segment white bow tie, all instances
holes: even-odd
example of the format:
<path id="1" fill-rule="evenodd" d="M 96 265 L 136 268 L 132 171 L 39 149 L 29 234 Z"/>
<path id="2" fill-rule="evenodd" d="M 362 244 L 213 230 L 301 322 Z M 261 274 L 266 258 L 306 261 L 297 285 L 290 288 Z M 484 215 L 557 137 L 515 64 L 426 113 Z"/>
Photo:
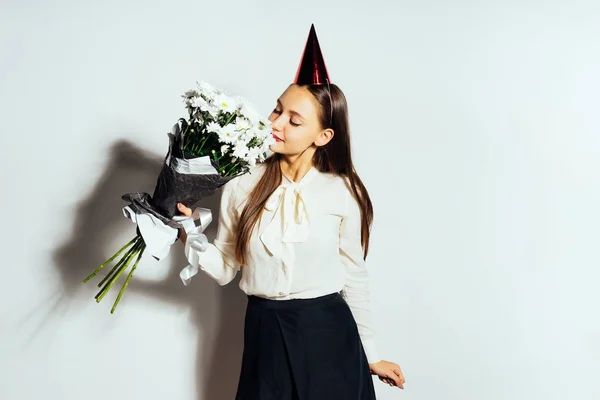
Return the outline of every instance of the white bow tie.
<path id="1" fill-rule="evenodd" d="M 260 236 L 262 242 L 273 256 L 284 259 L 285 257 L 284 251 L 285 243 L 298 242 L 302 242 L 307 239 L 309 232 L 309 216 L 306 208 L 306 204 L 302 196 L 302 185 L 294 182 L 287 182 L 278 187 L 273 193 L 265 205 L 265 209 L 269 211 L 274 211 L 273 218 Z"/>

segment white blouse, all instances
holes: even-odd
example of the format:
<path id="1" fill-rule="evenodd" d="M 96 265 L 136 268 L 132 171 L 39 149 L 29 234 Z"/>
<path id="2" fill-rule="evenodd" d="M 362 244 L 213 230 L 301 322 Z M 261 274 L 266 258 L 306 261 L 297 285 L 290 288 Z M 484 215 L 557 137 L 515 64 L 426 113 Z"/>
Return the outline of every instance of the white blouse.
<path id="1" fill-rule="evenodd" d="M 191 265 L 199 268 L 222 285 L 226 285 L 234 279 L 238 271 L 243 271 L 239 286 L 246 294 L 277 300 L 312 298 L 340 291 L 349 306 L 357 324 L 362 343 L 369 363 L 379 362 L 370 315 L 370 297 L 368 275 L 361 245 L 361 226 L 360 209 L 342 177 L 320 172 L 313 166 L 299 182 L 295 182 L 284 176 L 281 184 L 268 200 L 250 239 L 247 265 L 241 267 L 235 259 L 235 232 L 238 219 L 250 192 L 264 171 L 265 165 L 259 164 L 248 173 L 233 179 L 223 186 L 217 232 L 213 245 L 207 242 L 200 226 L 188 231 L 184 253 Z"/>

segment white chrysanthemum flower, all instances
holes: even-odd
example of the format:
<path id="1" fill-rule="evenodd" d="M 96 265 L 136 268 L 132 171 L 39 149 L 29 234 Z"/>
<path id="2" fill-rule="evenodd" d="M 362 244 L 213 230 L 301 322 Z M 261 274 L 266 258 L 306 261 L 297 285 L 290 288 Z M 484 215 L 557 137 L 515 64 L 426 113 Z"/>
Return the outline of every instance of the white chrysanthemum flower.
<path id="1" fill-rule="evenodd" d="M 266 150 L 260 154 L 259 159 L 260 162 L 263 162 L 268 158 L 271 151 L 269 148 L 268 150 Z"/>
<path id="2" fill-rule="evenodd" d="M 250 129 L 250 123 L 247 119 L 242 117 L 243 118 L 238 118 L 236 122 L 236 130 L 241 131 L 245 131 L 249 129 Z"/>
<path id="3" fill-rule="evenodd" d="M 260 148 L 256 147 L 253 147 L 248 150 L 248 152 L 246 156 L 246 160 L 252 168 L 253 167 L 254 167 L 261 153 Z"/>
<path id="4" fill-rule="evenodd" d="M 187 98 L 194 97 L 200 96 L 199 95 L 198 91 L 191 89 L 186 91 L 183 96 Z"/>
<path id="5" fill-rule="evenodd" d="M 226 144 L 221 146 L 221 152 L 223 155 L 228 153 L 226 152 L 228 152 L 230 147 L 228 147 L 230 146 Z"/>
<path id="6" fill-rule="evenodd" d="M 233 124 L 229 124 L 220 129 L 219 136 L 219 140 L 223 143 L 232 143 L 237 140 L 239 134 L 240 133 L 235 130 L 235 126 Z"/>
<path id="7" fill-rule="evenodd" d="M 248 153 L 249 149 L 247 147 L 245 142 L 241 141 L 236 141 L 234 145 L 234 150 L 232 154 L 235 158 L 236 157 L 244 159 Z"/>
<path id="8" fill-rule="evenodd" d="M 235 96 L 235 98 L 237 105 L 238 111 L 241 115 L 242 108 L 243 110 L 244 105 L 248 103 L 246 99 L 244 97 L 240 96 Z"/>
<path id="9" fill-rule="evenodd" d="M 259 129 L 262 130 L 266 130 L 270 131 L 272 128 L 272 124 L 270 120 L 268 119 L 261 119 L 258 124 Z"/>
<path id="10" fill-rule="evenodd" d="M 216 133 L 219 134 L 222 129 L 222 128 L 218 123 L 214 122 L 210 122 L 207 126 L 206 128 L 208 132 Z"/>
<path id="11" fill-rule="evenodd" d="M 252 123 L 250 124 L 256 125 L 261 120 L 261 116 L 257 113 L 255 108 L 253 107 L 251 103 L 244 99 L 240 107 L 240 114 L 244 116 L 246 118 Z"/>
<path id="12" fill-rule="evenodd" d="M 211 107 L 207 101 L 203 98 L 200 95 L 199 97 L 193 98 L 192 101 L 193 106 L 199 108 L 203 111 L 209 111 L 209 110 Z"/>
<path id="13" fill-rule="evenodd" d="M 258 127 L 254 126 L 249 132 L 250 132 L 252 136 L 256 138 L 261 142 L 268 138 L 272 138 L 272 135 L 270 130 L 265 130 L 267 129 L 260 130 Z"/>
<path id="14" fill-rule="evenodd" d="M 272 126 L 269 120 L 262 120 L 257 123 L 256 128 L 257 132 L 256 133 L 257 137 L 264 138 L 271 137 L 272 135 Z"/>
<path id="15" fill-rule="evenodd" d="M 253 135 L 251 131 L 243 131 L 239 133 L 237 141 L 242 141 L 247 144 L 256 136 L 254 135 Z"/>
<path id="16" fill-rule="evenodd" d="M 215 106 L 211 101 L 208 101 L 201 97 L 194 99 L 195 105 L 195 106 L 200 108 L 201 111 L 209 113 L 213 119 L 217 119 L 218 116 L 220 111 L 219 107 Z"/>
<path id="17" fill-rule="evenodd" d="M 261 148 L 261 152 L 265 152 L 270 150 L 270 147 L 276 143 L 275 139 L 271 136 L 272 137 L 265 138 L 261 145 L 260 150 Z"/>
<path id="18" fill-rule="evenodd" d="M 186 104 L 186 105 L 191 106 L 193 105 L 193 102 L 194 98 L 199 96 L 198 92 L 195 90 L 187 90 L 182 97 L 183 97 Z"/>
<path id="19" fill-rule="evenodd" d="M 218 93 L 218 90 L 208 83 L 209 82 L 202 81 L 198 83 L 198 88 L 200 93 L 204 94 L 208 97 L 206 98 L 211 98 L 215 96 L 216 93 Z"/>
<path id="20" fill-rule="evenodd" d="M 216 107 L 225 112 L 229 112 L 230 113 L 235 112 L 237 108 L 237 105 L 236 100 L 224 94 L 220 94 L 215 98 L 214 103 Z"/>
<path id="21" fill-rule="evenodd" d="M 212 118 L 216 120 L 218 118 L 220 111 L 221 110 L 217 107 L 213 105 L 212 104 L 208 110 L 208 111 Z"/>
<path id="22" fill-rule="evenodd" d="M 188 108 L 195 107 L 195 98 L 191 97 L 187 97 L 186 99 L 185 97 L 185 103 Z"/>

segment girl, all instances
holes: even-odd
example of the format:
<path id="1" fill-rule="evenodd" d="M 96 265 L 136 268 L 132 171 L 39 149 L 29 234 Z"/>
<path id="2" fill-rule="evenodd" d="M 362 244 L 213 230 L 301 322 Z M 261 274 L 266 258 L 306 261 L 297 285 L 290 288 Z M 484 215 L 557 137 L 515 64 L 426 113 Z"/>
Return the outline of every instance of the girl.
<path id="1" fill-rule="evenodd" d="M 244 333 L 244 350 L 236 400 L 287 400 L 376 399 L 371 375 L 377 375 L 381 381 L 402 388 L 405 381 L 399 365 L 381 359 L 377 353 L 370 319 L 368 277 L 365 261 L 369 245 L 369 235 L 373 214 L 370 198 L 352 164 L 346 99 L 340 88 L 329 82 L 313 27 L 307 45 L 316 45 L 317 51 L 306 51 L 294 82 L 280 97 L 269 118 L 276 143 L 271 148 L 273 155 L 246 174 L 229 181 L 223 188 L 217 234 L 213 244 L 209 243 L 198 227 L 181 234 L 187 259 L 222 285 L 230 283 L 241 269 L 240 287 L 248 296 Z M 187 216 L 192 215 L 192 210 L 180 203 L 178 211 Z M 306 74 L 305 64 L 313 73 Z M 311 54 L 319 57 L 307 60 Z"/>

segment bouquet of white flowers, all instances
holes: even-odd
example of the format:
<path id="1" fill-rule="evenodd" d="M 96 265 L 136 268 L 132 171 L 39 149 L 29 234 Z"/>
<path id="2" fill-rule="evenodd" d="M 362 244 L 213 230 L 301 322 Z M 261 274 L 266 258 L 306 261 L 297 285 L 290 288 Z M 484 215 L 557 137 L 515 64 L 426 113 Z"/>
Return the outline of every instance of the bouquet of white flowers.
<path id="1" fill-rule="evenodd" d="M 187 91 L 183 96 L 190 118 L 180 118 L 169 134 L 169 148 L 152 196 L 147 193 L 127 193 L 121 197 L 130 203 L 123 209 L 123 214 L 137 224 L 137 235 L 82 281 L 86 283 L 124 252 L 125 253 L 111 270 L 97 285 L 102 288 L 95 297 L 96 302 L 100 302 L 135 258 L 132 266 L 111 310 L 114 312 L 144 252 L 151 254 L 155 259 L 160 260 L 168 254 L 170 247 L 177 239 L 179 230 L 186 219 L 177 215 L 177 202 L 191 206 L 214 192 L 232 178 L 245 173 L 258 162 L 264 161 L 270 145 L 274 143 L 269 120 L 260 117 L 248 101 L 240 97 L 232 97 L 202 81 L 196 89 Z M 206 228 L 212 218 L 210 210 L 198 209 L 194 216 L 195 222 Z"/>

